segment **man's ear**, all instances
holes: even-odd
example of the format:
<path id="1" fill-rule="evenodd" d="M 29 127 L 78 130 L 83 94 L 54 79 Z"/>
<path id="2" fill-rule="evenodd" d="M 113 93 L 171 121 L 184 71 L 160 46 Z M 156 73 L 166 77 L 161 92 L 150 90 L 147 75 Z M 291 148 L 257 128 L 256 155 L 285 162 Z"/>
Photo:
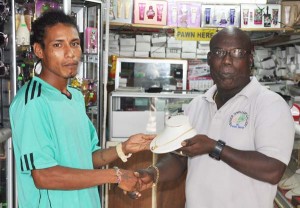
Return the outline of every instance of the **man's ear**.
<path id="1" fill-rule="evenodd" d="M 43 57 L 43 51 L 42 46 L 38 43 L 34 43 L 33 48 L 34 54 L 40 59 L 44 58 Z"/>

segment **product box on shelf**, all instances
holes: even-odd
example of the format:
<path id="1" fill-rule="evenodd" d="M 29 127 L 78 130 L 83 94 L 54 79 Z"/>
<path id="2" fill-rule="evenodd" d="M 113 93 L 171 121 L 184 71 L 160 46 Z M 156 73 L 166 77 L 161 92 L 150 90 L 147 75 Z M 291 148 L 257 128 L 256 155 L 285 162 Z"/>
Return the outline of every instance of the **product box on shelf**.
<path id="1" fill-rule="evenodd" d="M 285 1 L 281 3 L 282 12 L 281 17 L 282 21 L 281 21 L 283 25 L 281 26 L 284 27 L 290 27 L 294 25 L 295 24 L 300 24 L 300 22 L 297 23 L 297 18 L 299 17 L 300 13 L 300 1 Z"/>
<path id="2" fill-rule="evenodd" d="M 277 4 L 241 4 L 241 28 L 279 28 L 281 27 L 280 22 L 281 24 L 281 5 Z"/>
<path id="3" fill-rule="evenodd" d="M 87 29 L 86 27 L 85 38 L 86 43 L 85 46 L 85 52 L 88 53 L 97 53 L 98 45 L 98 41 L 97 43 L 98 37 L 98 32 L 97 28 L 89 27 Z"/>
<path id="4" fill-rule="evenodd" d="M 132 23 L 133 5 L 133 0 L 111 0 L 110 3 L 111 3 L 109 12 L 110 22 L 130 23 Z"/>
<path id="5" fill-rule="evenodd" d="M 173 26 L 177 27 L 178 16 L 178 12 L 177 1 L 173 0 L 174 1 L 169 0 L 171 1 L 168 1 L 168 6 L 167 21 L 167 25 L 169 26 Z"/>
<path id="6" fill-rule="evenodd" d="M 177 2 L 177 7 L 178 11 L 177 12 L 178 16 L 177 21 L 177 26 L 180 27 L 187 27 L 191 28 L 196 27 L 200 27 L 201 21 L 201 3 L 193 2 Z"/>
<path id="7" fill-rule="evenodd" d="M 145 24 L 162 25 L 166 25 L 167 23 L 167 3 L 166 1 L 162 1 L 142 0 L 135 0 L 134 3 L 134 16 L 133 21 L 134 23 Z"/>
<path id="8" fill-rule="evenodd" d="M 136 42 L 139 43 L 137 42 L 144 43 L 150 43 L 151 41 L 151 35 L 136 35 Z"/>
<path id="9" fill-rule="evenodd" d="M 240 5 L 207 5 L 203 4 L 201 8 L 202 12 L 201 11 L 202 15 L 201 27 L 226 27 L 232 25 L 230 26 L 240 27 Z"/>

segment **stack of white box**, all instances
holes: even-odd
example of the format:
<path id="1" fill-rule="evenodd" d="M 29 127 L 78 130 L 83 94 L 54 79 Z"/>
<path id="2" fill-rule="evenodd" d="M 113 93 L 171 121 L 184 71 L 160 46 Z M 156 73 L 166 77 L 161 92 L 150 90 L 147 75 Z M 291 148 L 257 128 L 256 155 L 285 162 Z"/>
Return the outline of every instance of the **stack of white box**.
<path id="1" fill-rule="evenodd" d="M 151 40 L 152 44 L 150 51 L 151 57 L 160 58 L 164 58 L 166 57 L 166 53 L 165 51 L 166 47 L 167 39 L 165 35 L 161 36 L 153 35 Z"/>
<path id="2" fill-rule="evenodd" d="M 274 74 L 276 67 L 275 62 L 272 58 L 271 54 L 271 50 L 266 48 L 261 47 L 257 47 L 254 51 L 254 65 L 256 69 L 256 76 L 259 78 L 261 78 L 265 76 L 274 76 Z"/>
<path id="3" fill-rule="evenodd" d="M 284 49 L 279 48 L 281 47 L 277 47 L 273 53 L 276 58 L 277 67 L 276 68 L 276 74 L 279 76 L 286 76 L 287 74 L 286 57 L 286 50 Z"/>
<path id="4" fill-rule="evenodd" d="M 123 37 L 121 38 L 120 39 L 120 56 L 127 57 L 134 57 L 135 48 L 135 44 L 136 44 L 135 38 Z"/>
<path id="5" fill-rule="evenodd" d="M 118 56 L 120 55 L 119 42 L 119 35 L 117 34 L 112 33 L 110 34 L 109 35 L 109 55 L 114 55 Z"/>
<path id="6" fill-rule="evenodd" d="M 166 54 L 166 58 L 173 58 L 177 59 L 181 58 L 182 41 L 180 40 L 176 40 L 175 37 L 168 37 L 167 42 Z"/>
<path id="7" fill-rule="evenodd" d="M 195 41 L 182 41 L 182 51 L 181 58 L 184 59 L 195 59 L 196 57 L 197 46 L 197 42 Z"/>
<path id="8" fill-rule="evenodd" d="M 296 65 L 296 69 L 295 73 L 300 74 L 300 47 L 299 45 L 295 45 L 295 51 L 294 62 Z"/>
<path id="9" fill-rule="evenodd" d="M 136 35 L 136 49 L 134 55 L 136 57 L 149 57 L 149 53 L 151 49 L 151 35 Z"/>
<path id="10" fill-rule="evenodd" d="M 199 59 L 206 59 L 207 57 L 208 52 L 210 51 L 209 46 L 209 42 L 207 41 L 198 41 L 198 45 L 197 43 L 198 46 L 196 52 L 196 58 Z"/>

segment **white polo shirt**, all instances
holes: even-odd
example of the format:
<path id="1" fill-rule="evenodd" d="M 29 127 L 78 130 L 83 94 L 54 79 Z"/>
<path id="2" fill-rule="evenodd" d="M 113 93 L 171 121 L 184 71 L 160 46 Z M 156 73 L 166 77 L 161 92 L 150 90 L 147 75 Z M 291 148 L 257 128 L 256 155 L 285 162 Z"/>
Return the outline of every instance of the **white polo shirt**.
<path id="1" fill-rule="evenodd" d="M 214 86 L 203 95 L 196 98 L 192 101 L 184 113 L 189 116 L 192 126 L 196 129 L 199 134 L 205 134 L 212 139 L 225 141 L 227 145 L 240 150 L 254 150 L 279 160 L 286 164 L 289 162 L 293 146 L 295 129 L 294 128 L 294 123 L 289 106 L 279 95 L 265 88 L 253 77 L 250 83 L 239 93 L 232 98 L 218 110 L 216 105 L 212 98 L 217 86 Z M 277 190 L 277 186 L 251 178 L 237 171 L 222 161 L 217 161 L 206 155 L 192 157 L 188 161 L 188 173 L 186 183 L 186 208 L 273 208 L 273 201 Z"/>

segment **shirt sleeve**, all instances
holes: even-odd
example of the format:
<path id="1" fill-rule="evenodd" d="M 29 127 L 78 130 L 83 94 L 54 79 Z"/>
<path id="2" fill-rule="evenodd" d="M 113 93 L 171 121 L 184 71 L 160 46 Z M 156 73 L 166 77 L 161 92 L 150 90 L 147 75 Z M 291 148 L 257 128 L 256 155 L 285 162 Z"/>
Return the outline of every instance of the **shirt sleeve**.
<path id="1" fill-rule="evenodd" d="M 20 160 L 20 166 L 22 173 L 30 173 L 31 170 L 37 169 L 41 169 L 50 167 L 55 166 L 58 164 L 55 158 L 55 146 L 52 140 L 51 134 L 49 130 L 50 129 L 49 122 L 47 122 L 47 110 L 37 110 L 37 108 L 43 108 L 42 106 L 34 105 L 34 103 L 28 103 L 23 112 L 15 123 L 16 129 L 18 129 L 17 135 L 12 139 L 15 139 L 14 144 L 16 144 L 20 151 L 20 158 L 15 158 Z"/>
<path id="2" fill-rule="evenodd" d="M 263 98 L 265 100 L 258 102 L 261 104 L 257 108 L 256 120 L 255 127 L 255 146 L 258 151 L 268 156 L 279 160 L 288 165 L 290 159 L 294 141 L 294 136 L 295 132 L 294 123 L 289 106 L 285 102 L 283 99 L 274 97 L 268 95 Z"/>

